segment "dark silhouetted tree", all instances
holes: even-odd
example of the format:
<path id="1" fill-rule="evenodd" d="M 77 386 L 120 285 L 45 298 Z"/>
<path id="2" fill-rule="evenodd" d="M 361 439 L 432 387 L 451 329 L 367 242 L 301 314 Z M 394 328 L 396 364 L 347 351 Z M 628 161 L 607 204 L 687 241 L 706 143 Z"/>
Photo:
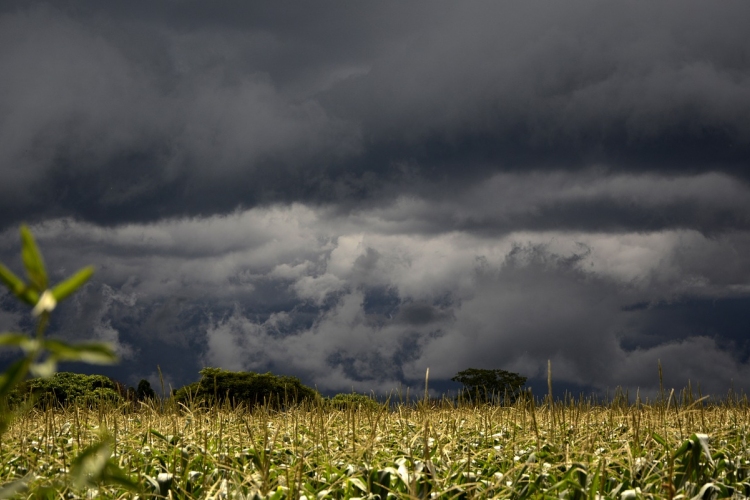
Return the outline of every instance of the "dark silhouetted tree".
<path id="1" fill-rule="evenodd" d="M 152 399 L 156 397 L 156 393 L 152 388 L 150 384 L 146 379 L 142 379 L 138 384 L 136 391 L 136 396 L 139 401 L 143 401 L 148 399 Z"/>
<path id="2" fill-rule="evenodd" d="M 518 398 L 527 379 L 519 374 L 499 369 L 483 369 L 469 368 L 458 373 L 451 380 L 463 384 L 462 397 L 470 401 L 480 403 L 488 402 L 511 403 Z"/>

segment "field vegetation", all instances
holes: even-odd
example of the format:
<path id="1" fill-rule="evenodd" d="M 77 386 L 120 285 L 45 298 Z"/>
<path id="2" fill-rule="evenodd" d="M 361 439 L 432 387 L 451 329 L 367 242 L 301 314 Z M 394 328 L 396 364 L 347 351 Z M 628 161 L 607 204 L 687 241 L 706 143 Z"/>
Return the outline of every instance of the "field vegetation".
<path id="1" fill-rule="evenodd" d="M 587 498 L 745 498 L 750 492 L 750 450 L 747 443 L 749 401 L 736 398 L 710 404 L 684 392 L 679 398 L 673 393 L 653 404 L 628 404 L 621 398 L 604 405 L 591 400 L 537 401 L 529 397 L 510 406 L 461 404 L 451 401 L 388 404 L 333 405 L 319 399 L 280 409 L 266 404 L 252 408 L 222 404 L 192 406 L 154 400 L 135 404 L 35 408 L 13 421 L 0 444 L 0 479 L 4 484 L 26 477 L 23 489 L 43 498 L 307 498 Z M 109 460 L 123 473 L 123 479 L 72 481 L 83 449 L 95 460 Z"/>

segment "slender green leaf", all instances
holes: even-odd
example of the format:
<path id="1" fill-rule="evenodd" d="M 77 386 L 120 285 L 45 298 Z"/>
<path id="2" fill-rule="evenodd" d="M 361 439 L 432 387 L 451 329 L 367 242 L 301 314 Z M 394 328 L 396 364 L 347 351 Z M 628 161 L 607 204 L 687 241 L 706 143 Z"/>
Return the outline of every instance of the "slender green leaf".
<path id="1" fill-rule="evenodd" d="M 28 304 L 33 306 L 37 303 L 39 296 L 38 292 L 34 290 L 26 284 L 4 265 L 0 264 L 0 281 L 4 283 L 16 296 Z"/>
<path id="2" fill-rule="evenodd" d="M 17 385 L 24 380 L 28 372 L 29 366 L 31 362 L 29 358 L 25 357 L 15 362 L 4 372 L 0 376 L 0 398 L 6 397 L 13 389 Z"/>
<path id="3" fill-rule="evenodd" d="M 110 364 L 117 362 L 117 357 L 112 348 L 108 345 L 104 343 L 90 343 L 70 344 L 54 339 L 49 339 L 44 341 L 44 347 L 55 357 L 60 361 L 77 361 L 95 364 Z"/>
<path id="4" fill-rule="evenodd" d="M 361 479 L 357 477 L 352 477 L 347 479 L 348 483 L 349 482 L 357 488 L 363 493 L 367 493 L 367 487 L 362 479 Z"/>
<path id="5" fill-rule="evenodd" d="M 35 363 L 30 366 L 30 370 L 31 374 L 35 377 L 48 378 L 55 374 L 57 367 L 57 360 L 53 356 L 49 356 L 45 361 L 39 363 Z"/>
<path id="6" fill-rule="evenodd" d="M 698 494 L 694 496 L 691 500 L 701 500 L 717 498 L 720 491 L 712 482 L 710 482 L 703 485 L 700 490 Z"/>
<path id="7" fill-rule="evenodd" d="M 17 295 L 21 293 L 26 286 L 24 282 L 5 266 L 0 263 L 0 281 L 8 287 L 10 291 Z"/>
<path id="8" fill-rule="evenodd" d="M 652 438 L 658 443 L 665 447 L 667 447 L 667 441 L 662 436 L 655 432 L 652 432 Z"/>
<path id="9" fill-rule="evenodd" d="M 16 333 L 9 332 L 0 334 L 0 346 L 13 346 L 21 348 L 27 353 L 38 348 L 39 342 L 35 339 L 31 338 L 27 335 L 22 333 Z"/>
<path id="10" fill-rule="evenodd" d="M 27 476 L 12 482 L 4 484 L 0 488 L 0 499 L 4 499 L 16 497 L 19 493 L 23 492 L 28 488 L 27 484 L 33 476 L 28 475 Z"/>
<path id="11" fill-rule="evenodd" d="M 709 439 L 708 435 L 701 433 L 695 433 L 690 438 L 696 447 L 700 447 L 706 455 L 709 464 L 713 465 L 713 461 L 709 447 L 708 441 Z"/>
<path id="12" fill-rule="evenodd" d="M 57 302 L 62 301 L 88 281 L 94 272 L 94 268 L 91 265 L 80 270 L 71 277 L 55 286 L 52 290 L 52 293 Z"/>
<path id="13" fill-rule="evenodd" d="M 87 486 L 94 486 L 100 481 L 111 455 L 111 450 L 109 440 L 104 440 L 87 447 L 72 461 L 70 473 L 73 484 L 80 488 Z"/>
<path id="14" fill-rule="evenodd" d="M 36 287 L 38 291 L 44 291 L 47 287 L 47 275 L 42 257 L 31 232 L 26 225 L 22 225 L 20 230 L 22 243 L 22 258 L 30 281 Z"/>
<path id="15" fill-rule="evenodd" d="M 165 442 L 169 443 L 169 441 L 166 436 L 161 433 L 155 429 L 152 428 L 148 431 L 153 435 L 154 435 L 159 438 Z"/>
<path id="16" fill-rule="evenodd" d="M 673 457 L 675 459 L 683 455 L 689 450 L 695 446 L 693 442 L 689 439 L 684 441 L 678 449 L 674 452 Z"/>
<path id="17" fill-rule="evenodd" d="M 137 491 L 139 488 L 139 484 L 134 480 L 124 471 L 111 460 L 113 459 L 109 459 L 103 472 L 100 477 L 100 481 L 103 483 L 113 485 L 118 485 L 132 491 Z"/>
<path id="18" fill-rule="evenodd" d="M 31 492 L 35 500 L 55 500 L 59 499 L 60 495 L 60 487 L 46 485 L 44 486 L 37 486 L 32 489 Z"/>

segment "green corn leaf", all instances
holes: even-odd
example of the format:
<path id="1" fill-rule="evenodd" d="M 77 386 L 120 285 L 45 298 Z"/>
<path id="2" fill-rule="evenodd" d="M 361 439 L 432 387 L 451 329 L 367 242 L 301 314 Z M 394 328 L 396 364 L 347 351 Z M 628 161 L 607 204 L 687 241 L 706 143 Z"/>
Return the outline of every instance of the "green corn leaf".
<path id="1" fill-rule="evenodd" d="M 36 486 L 32 488 L 30 492 L 32 498 L 39 500 L 57 500 L 60 496 L 60 486 L 54 486 L 47 485 L 43 486 Z"/>
<path id="2" fill-rule="evenodd" d="M 714 483 L 710 482 L 703 485 L 700 490 L 698 494 L 694 496 L 691 500 L 700 500 L 712 498 L 717 498 L 720 490 Z"/>
<path id="3" fill-rule="evenodd" d="M 47 287 L 47 275 L 42 257 L 31 232 L 26 225 L 22 225 L 20 230 L 22 243 L 22 258 L 30 281 L 36 287 L 38 291 L 44 291 Z"/>
<path id="4" fill-rule="evenodd" d="M 8 287 L 13 293 L 17 295 L 21 293 L 26 286 L 24 282 L 4 265 L 0 264 L 0 281 Z"/>
<path id="5" fill-rule="evenodd" d="M 597 500 L 599 497 L 600 491 L 602 488 L 602 483 L 601 478 L 603 470 L 604 462 L 605 461 L 601 460 L 591 481 L 589 488 L 589 500 Z"/>
<path id="6" fill-rule="evenodd" d="M 385 498 L 389 488 L 390 488 L 390 482 L 391 474 L 386 470 L 373 470 L 370 475 L 371 488 L 373 494 L 380 494 L 382 498 Z"/>
<path id="7" fill-rule="evenodd" d="M 37 303 L 39 296 L 38 292 L 37 292 L 27 285 L 4 265 L 0 264 L 0 281 L 10 289 L 12 293 L 25 302 L 32 306 Z"/>
<path id="8" fill-rule="evenodd" d="M 57 367 L 57 360 L 54 356 L 50 356 L 44 361 L 39 363 L 35 363 L 30 366 L 30 370 L 31 374 L 35 377 L 48 378 L 55 374 Z"/>
<path id="9" fill-rule="evenodd" d="M 117 485 L 131 491 L 135 491 L 139 490 L 139 484 L 135 481 L 124 471 L 110 459 L 107 463 L 104 471 L 101 476 L 101 483 L 112 485 Z"/>
<path id="10" fill-rule="evenodd" d="M 105 436 L 101 441 L 86 448 L 72 461 L 70 474 L 73 484 L 78 487 L 93 486 L 100 484 L 109 484 L 118 485 L 130 490 L 138 490 L 138 483 L 125 473 L 111 458 L 112 450 L 111 446 L 112 442 L 111 437 Z"/>
<path id="11" fill-rule="evenodd" d="M 683 442 L 679 448 L 675 451 L 673 455 L 673 460 L 680 457 L 688 452 L 688 450 L 694 449 L 695 444 L 689 439 Z"/>
<path id="12" fill-rule="evenodd" d="M 700 447 L 705 454 L 709 464 L 713 465 L 713 461 L 708 443 L 709 437 L 708 435 L 700 433 L 694 433 L 690 438 L 696 448 Z"/>
<path id="13" fill-rule="evenodd" d="M 40 343 L 35 339 L 31 338 L 27 335 L 22 333 L 17 333 L 8 332 L 0 334 L 0 346 L 12 346 L 22 348 L 26 353 L 37 349 Z"/>
<path id="14" fill-rule="evenodd" d="M 38 292 L 32 287 L 27 286 L 22 293 L 17 295 L 20 299 L 28 304 L 33 306 L 37 304 L 39 300 L 40 296 L 39 292 Z"/>
<path id="15" fill-rule="evenodd" d="M 0 486 L 0 499 L 12 498 L 17 496 L 28 489 L 28 482 L 34 477 L 30 474 L 22 478 Z"/>
<path id="16" fill-rule="evenodd" d="M 652 433 L 652 438 L 658 443 L 665 447 L 669 446 L 668 445 L 666 439 L 662 437 L 662 436 L 655 432 Z"/>
<path id="17" fill-rule="evenodd" d="M 101 480 L 108 462 L 111 455 L 111 450 L 109 440 L 104 440 L 88 447 L 81 452 L 72 462 L 70 471 L 70 475 L 74 485 L 80 488 L 87 486 L 94 486 Z"/>
<path id="18" fill-rule="evenodd" d="M 117 362 L 117 357 L 113 350 L 109 345 L 102 343 L 90 343 L 70 344 L 57 340 L 49 339 L 44 341 L 44 346 L 58 361 L 77 361 L 95 364 L 110 364 Z"/>
<path id="19" fill-rule="evenodd" d="M 347 481 L 362 492 L 367 494 L 367 487 L 361 478 L 356 477 L 352 477 L 347 479 Z"/>
<path id="20" fill-rule="evenodd" d="M 155 429 L 152 428 L 148 431 L 153 435 L 164 441 L 166 443 L 173 446 L 176 446 L 181 437 L 172 435 L 166 436 Z"/>
<path id="21" fill-rule="evenodd" d="M 93 274 L 94 269 L 91 265 L 80 270 L 71 277 L 55 286 L 52 290 L 52 294 L 56 300 L 58 302 L 62 301 L 88 281 Z"/>
<path id="22" fill-rule="evenodd" d="M 7 397 L 16 385 L 23 381 L 27 374 L 31 363 L 30 359 L 25 357 L 15 362 L 4 372 L 0 376 L 0 399 Z"/>

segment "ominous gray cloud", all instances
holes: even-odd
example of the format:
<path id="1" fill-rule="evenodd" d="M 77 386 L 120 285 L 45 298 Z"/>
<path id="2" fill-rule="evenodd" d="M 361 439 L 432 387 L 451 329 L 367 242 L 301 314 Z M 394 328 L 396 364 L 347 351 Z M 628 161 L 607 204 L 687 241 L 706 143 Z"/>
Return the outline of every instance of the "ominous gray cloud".
<path id="1" fill-rule="evenodd" d="M 600 391 L 616 385 L 653 389 L 659 359 L 671 384 L 700 381 L 705 390 L 720 391 L 747 378 L 750 347 L 745 338 L 750 272 L 750 164 L 750 4 L 739 1 L 600 2 L 380 2 L 371 4 L 203 2 L 109 4 L 100 2 L 4 2 L 0 9 L 0 259 L 16 263 L 18 223 L 32 222 L 56 278 L 92 262 L 99 270 L 93 283 L 58 311 L 52 334 L 72 339 L 97 338 L 116 344 L 123 361 L 112 373 L 131 383 L 155 375 L 158 363 L 174 385 L 192 381 L 203 364 L 295 374 L 325 390 L 388 390 L 400 384 L 417 384 L 429 365 L 436 387 L 467 366 L 506 368 L 539 378 L 549 358 L 561 383 Z M 25 328 L 30 317 L 6 295 L 0 295 L 0 328 Z"/>
<path id="2" fill-rule="evenodd" d="M 499 173 L 535 170 L 576 171 L 600 168 L 613 172 L 649 172 L 672 175 L 720 172 L 744 178 L 750 145 L 749 37 L 745 25 L 750 9 L 744 2 L 607 3 L 580 1 L 566 3 L 528 2 L 514 6 L 489 2 L 421 4 L 384 3 L 342 7 L 334 5 L 253 7 L 240 3 L 129 4 L 128 8 L 91 3 L 44 5 L 10 4 L 0 18 L 0 62 L 5 76 L 0 86 L 0 165 L 7 174 L 2 193 L 5 226 L 20 216 L 45 217 L 60 213 L 103 223 L 156 220 L 163 216 L 206 215 L 272 202 L 307 201 L 353 205 L 390 202 L 397 193 L 411 192 L 434 200 Z M 620 213 L 624 225 L 653 227 L 637 206 L 628 209 L 604 197 L 597 205 Z M 584 228 L 589 220 L 573 203 L 566 223 Z M 693 214 L 686 223 L 705 224 Z"/>

